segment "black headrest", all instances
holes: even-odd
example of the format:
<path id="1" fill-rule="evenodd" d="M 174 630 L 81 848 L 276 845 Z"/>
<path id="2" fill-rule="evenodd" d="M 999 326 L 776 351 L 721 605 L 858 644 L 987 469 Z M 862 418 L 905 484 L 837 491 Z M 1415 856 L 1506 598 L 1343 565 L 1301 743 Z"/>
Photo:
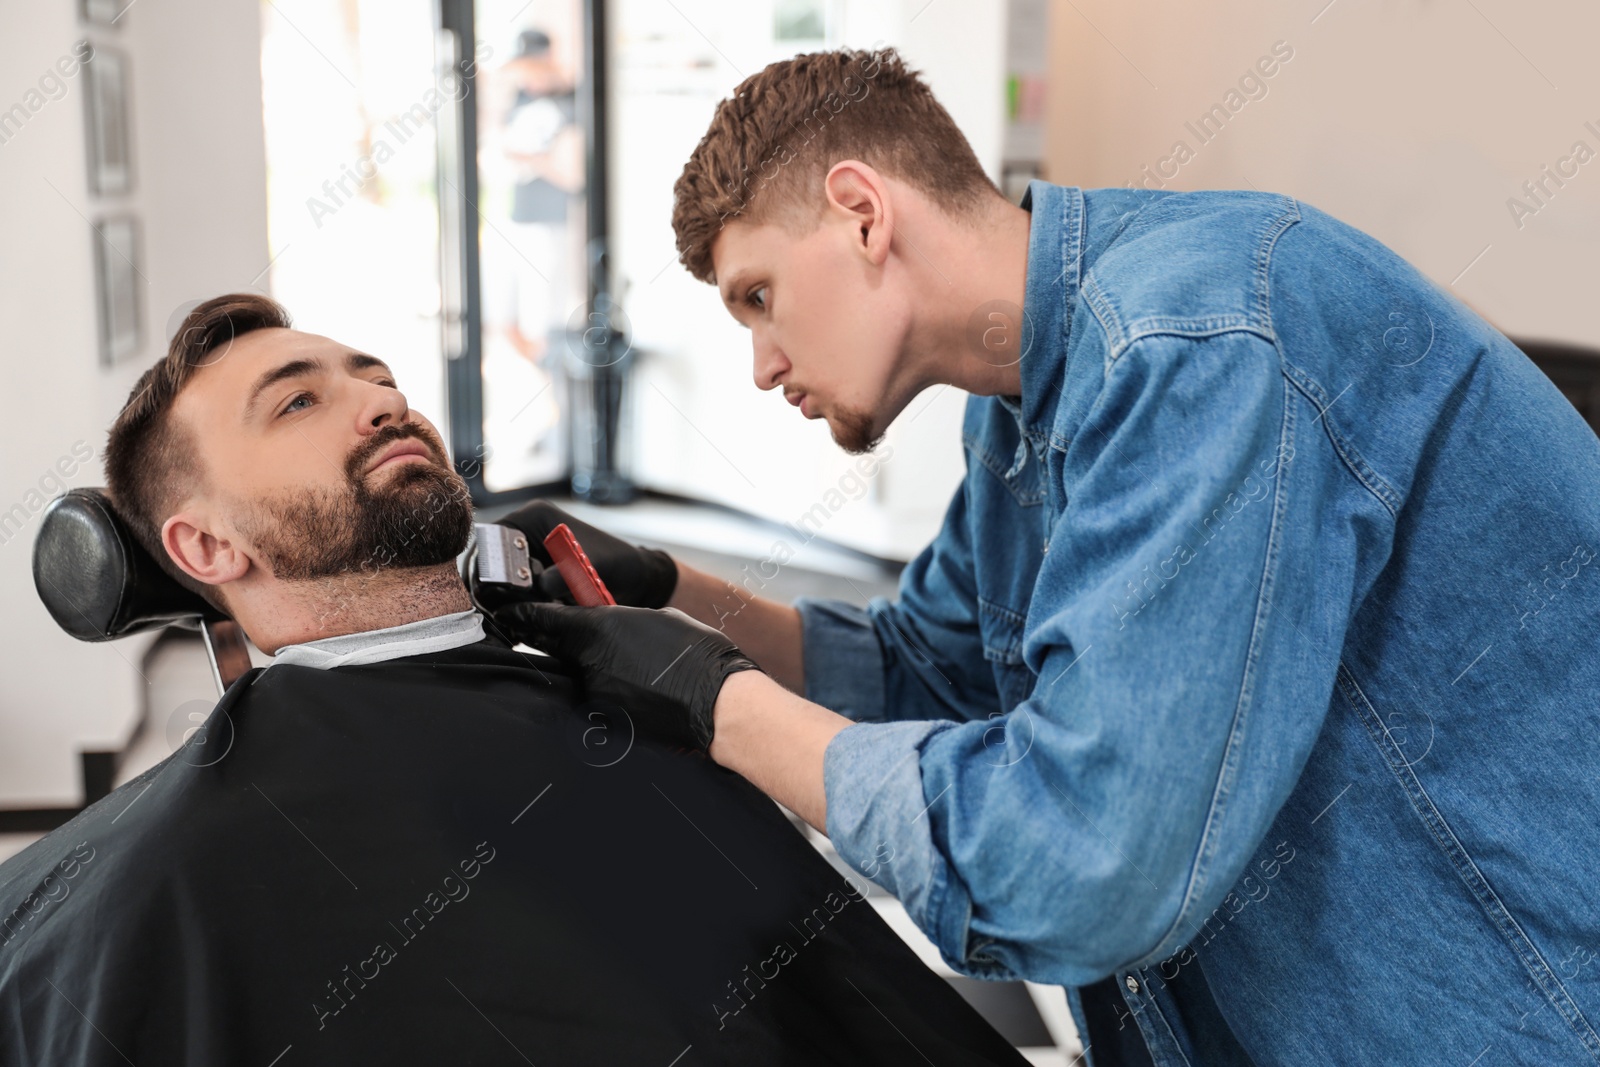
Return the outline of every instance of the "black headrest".
<path id="1" fill-rule="evenodd" d="M 45 509 L 34 545 L 33 574 L 37 592 L 52 617 L 70 635 L 84 641 L 105 641 L 177 623 L 196 628 L 201 618 L 226 618 L 201 597 L 180 585 L 149 556 L 116 513 L 103 489 L 77 488 L 53 499 Z"/>

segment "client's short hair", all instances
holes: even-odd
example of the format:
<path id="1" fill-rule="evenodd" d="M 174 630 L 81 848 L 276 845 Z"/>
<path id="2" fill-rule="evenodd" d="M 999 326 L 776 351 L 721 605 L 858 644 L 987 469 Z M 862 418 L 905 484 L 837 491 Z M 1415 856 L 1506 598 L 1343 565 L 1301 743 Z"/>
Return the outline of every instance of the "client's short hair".
<path id="1" fill-rule="evenodd" d="M 140 377 L 111 428 L 104 454 L 108 494 L 118 514 L 137 540 L 180 585 L 196 593 L 221 612 L 228 613 L 222 591 L 187 574 L 168 555 L 161 541 L 161 527 L 186 497 L 205 484 L 204 461 L 192 430 L 171 417 L 174 401 L 207 356 L 249 332 L 265 328 L 289 328 L 292 322 L 286 309 L 267 296 L 235 292 L 206 300 L 189 312 L 173 336 L 166 354 Z"/>

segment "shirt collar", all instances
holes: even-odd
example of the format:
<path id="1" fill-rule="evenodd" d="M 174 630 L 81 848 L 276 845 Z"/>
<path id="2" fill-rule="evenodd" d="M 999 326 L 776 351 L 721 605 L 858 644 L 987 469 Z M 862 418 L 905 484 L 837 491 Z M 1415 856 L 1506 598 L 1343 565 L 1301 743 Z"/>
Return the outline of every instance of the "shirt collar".
<path id="1" fill-rule="evenodd" d="M 347 634 L 281 647 L 275 654 L 272 665 L 287 663 L 321 669 L 372 663 L 403 657 L 448 650 L 484 640 L 483 615 L 474 608 L 390 627 Z"/>
<path id="2" fill-rule="evenodd" d="M 1020 404 L 1005 396 L 999 400 L 1016 418 L 1024 436 L 1042 436 L 1047 434 L 1065 377 L 1066 357 L 1073 311 L 1079 290 L 1084 218 L 1084 195 L 1078 186 L 1060 186 L 1039 179 L 1031 182 L 1019 206 L 1030 212 L 1030 231 L 1025 286 L 1024 318 L 1025 348 L 1020 363 L 1021 391 Z"/>
<path id="3" fill-rule="evenodd" d="M 1173 193 L 1169 191 L 1114 187 L 1087 190 L 1033 180 L 1019 205 L 1031 214 L 1024 310 L 1025 349 L 1021 364 L 1021 402 L 1002 396 L 999 401 L 1015 416 L 1024 435 L 1041 441 L 1049 438 L 1067 377 L 1069 344 L 1083 278 L 1100 256 L 1127 228 L 1146 206 Z"/>

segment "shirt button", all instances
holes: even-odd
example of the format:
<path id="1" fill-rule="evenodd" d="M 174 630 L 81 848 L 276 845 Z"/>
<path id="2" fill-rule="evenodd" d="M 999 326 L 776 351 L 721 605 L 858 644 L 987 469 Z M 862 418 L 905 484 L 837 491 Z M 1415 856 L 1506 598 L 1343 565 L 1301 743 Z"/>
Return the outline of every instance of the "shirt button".
<path id="1" fill-rule="evenodd" d="M 1128 975 L 1125 979 L 1125 985 L 1130 992 L 1136 994 L 1139 992 L 1139 984 L 1135 977 Z"/>

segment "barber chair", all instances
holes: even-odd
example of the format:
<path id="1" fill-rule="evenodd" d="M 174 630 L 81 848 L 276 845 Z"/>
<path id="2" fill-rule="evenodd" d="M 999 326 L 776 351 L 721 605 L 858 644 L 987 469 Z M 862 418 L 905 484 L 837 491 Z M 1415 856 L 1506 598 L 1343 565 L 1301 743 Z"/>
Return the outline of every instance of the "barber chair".
<path id="1" fill-rule="evenodd" d="M 51 616 L 65 632 L 82 641 L 103 642 L 170 626 L 201 632 L 219 696 L 252 666 L 243 629 L 196 594 L 180 585 L 149 556 L 114 510 L 103 488 L 76 488 L 52 500 L 43 513 L 35 541 L 32 565 L 36 590 Z"/>

